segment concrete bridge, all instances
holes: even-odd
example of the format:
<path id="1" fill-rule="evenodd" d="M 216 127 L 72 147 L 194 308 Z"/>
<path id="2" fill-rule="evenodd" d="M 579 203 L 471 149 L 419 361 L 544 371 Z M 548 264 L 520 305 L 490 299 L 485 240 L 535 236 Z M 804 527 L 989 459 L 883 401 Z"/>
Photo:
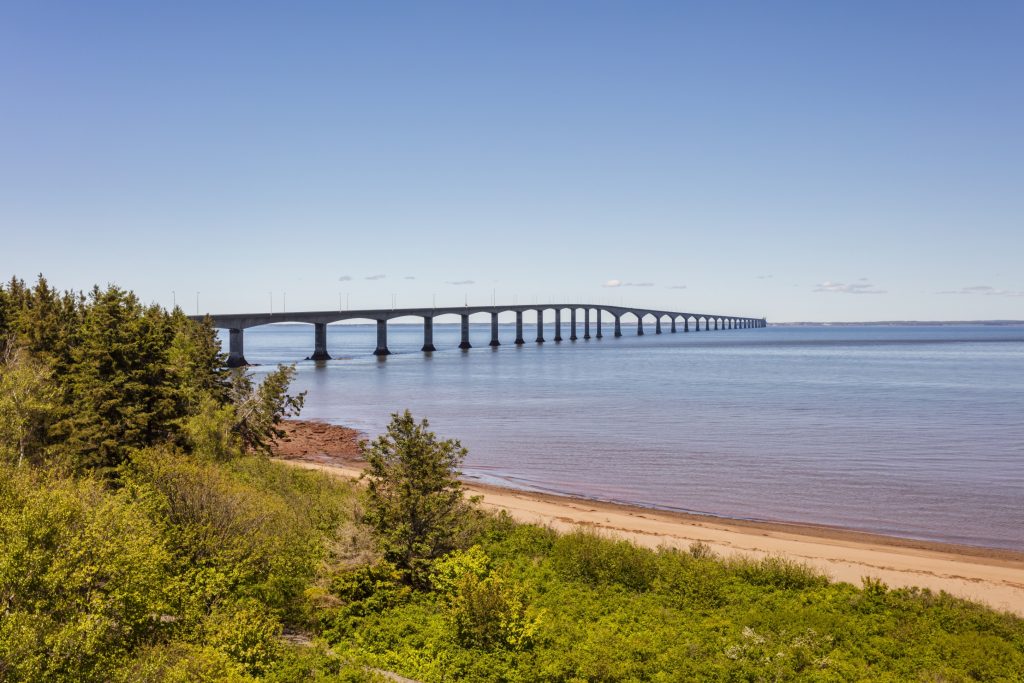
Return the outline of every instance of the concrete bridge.
<path id="1" fill-rule="evenodd" d="M 516 316 L 516 336 L 514 344 L 525 344 L 523 333 L 523 312 L 536 311 L 537 343 L 544 343 L 544 312 L 554 310 L 554 342 L 562 342 L 562 312 L 569 310 L 569 341 L 578 340 L 578 313 L 582 311 L 583 339 L 591 339 L 591 312 L 595 312 L 595 339 L 603 338 L 603 313 L 612 317 L 615 338 L 622 336 L 621 318 L 628 314 L 636 317 L 637 335 L 643 335 L 645 319 L 653 318 L 656 334 L 662 334 L 662 322 L 670 323 L 670 332 L 677 333 L 677 323 L 681 323 L 683 332 L 691 331 L 704 331 L 766 327 L 766 319 L 700 313 L 678 312 L 618 306 L 574 304 L 529 305 L 378 309 L 339 311 L 263 313 L 210 315 L 214 328 L 229 329 L 229 367 L 245 366 L 243 331 L 248 328 L 274 323 L 304 323 L 314 325 L 314 350 L 310 360 L 331 360 L 327 350 L 327 324 L 347 320 L 376 320 L 377 336 L 375 355 L 385 356 L 390 354 L 387 344 L 387 321 L 403 317 L 419 317 L 423 319 L 423 352 L 436 351 L 433 342 L 433 319 L 438 316 L 455 315 L 461 317 L 461 349 L 469 349 L 469 319 L 473 314 L 489 314 L 491 327 L 490 347 L 500 346 L 498 316 L 501 312 L 514 312 Z M 205 316 L 190 316 L 195 320 L 202 320 Z"/>

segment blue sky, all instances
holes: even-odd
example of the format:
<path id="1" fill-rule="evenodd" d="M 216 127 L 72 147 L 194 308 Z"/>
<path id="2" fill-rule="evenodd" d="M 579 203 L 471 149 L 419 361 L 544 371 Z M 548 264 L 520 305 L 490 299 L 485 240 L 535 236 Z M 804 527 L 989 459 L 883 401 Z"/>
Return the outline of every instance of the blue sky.
<path id="1" fill-rule="evenodd" d="M 380 3 L 6 2 L 0 11 L 0 275 L 44 273 L 62 289 L 113 281 L 159 303 L 177 302 L 211 312 L 260 311 L 286 303 L 290 310 L 335 308 L 342 296 L 352 308 L 446 304 L 565 299 L 766 316 L 771 320 L 968 319 L 1024 317 L 1024 3 L 915 2 L 822 3 L 552 2 Z"/>

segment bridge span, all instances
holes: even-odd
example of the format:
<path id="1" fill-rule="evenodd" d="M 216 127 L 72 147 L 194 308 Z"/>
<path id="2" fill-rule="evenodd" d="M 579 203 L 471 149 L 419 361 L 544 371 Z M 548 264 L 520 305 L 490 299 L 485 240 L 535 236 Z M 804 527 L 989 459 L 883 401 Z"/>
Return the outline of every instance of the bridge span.
<path id="1" fill-rule="evenodd" d="M 667 311 L 632 307 L 586 304 L 527 305 L 376 309 L 336 311 L 230 314 L 190 316 L 194 321 L 210 318 L 215 328 L 229 330 L 229 347 L 228 366 L 235 367 L 247 365 L 244 355 L 244 329 L 274 323 L 304 323 L 314 325 L 314 352 L 309 358 L 313 360 L 331 360 L 327 350 L 327 324 L 347 320 L 368 320 L 376 322 L 377 336 L 375 355 L 385 356 L 390 354 L 387 344 L 387 321 L 403 317 L 419 317 L 423 319 L 423 352 L 436 351 L 433 342 L 433 319 L 445 315 L 456 315 L 461 317 L 461 349 L 471 349 L 469 338 L 470 315 L 490 314 L 491 334 L 490 347 L 500 346 L 498 316 L 504 312 L 514 312 L 516 316 L 516 337 L 513 344 L 524 345 L 523 326 L 523 312 L 536 311 L 537 343 L 544 343 L 544 312 L 554 310 L 554 342 L 562 342 L 562 311 L 569 310 L 569 341 L 577 340 L 579 310 L 583 313 L 583 339 L 591 339 L 591 311 L 595 312 L 595 339 L 603 338 L 602 324 L 605 313 L 613 319 L 615 337 L 622 337 L 621 318 L 628 314 L 636 317 L 637 335 L 644 335 L 644 320 L 652 317 L 656 334 L 662 334 L 662 321 L 669 321 L 671 333 L 677 333 L 677 322 L 682 322 L 682 332 L 691 332 L 690 320 L 694 320 L 693 332 L 703 331 L 766 327 L 766 319 L 713 314 Z"/>

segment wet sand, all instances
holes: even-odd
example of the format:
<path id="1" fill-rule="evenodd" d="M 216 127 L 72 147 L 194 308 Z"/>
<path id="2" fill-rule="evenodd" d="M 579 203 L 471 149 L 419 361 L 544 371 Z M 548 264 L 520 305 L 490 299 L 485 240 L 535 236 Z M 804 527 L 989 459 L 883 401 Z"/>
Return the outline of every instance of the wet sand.
<path id="1" fill-rule="evenodd" d="M 859 585 L 863 576 L 877 577 L 891 586 L 917 586 L 983 602 L 992 607 L 1024 616 L 1024 552 L 912 540 L 815 525 L 737 520 L 659 510 L 542 493 L 526 492 L 467 481 L 464 486 L 471 495 L 481 495 L 483 509 L 504 510 L 518 521 L 547 525 L 562 531 L 584 526 L 621 537 L 650 548 L 665 546 L 687 548 L 692 542 L 704 542 L 720 555 L 742 554 L 755 557 L 780 555 L 812 565 L 837 580 Z M 363 467 L 357 444 L 362 435 L 353 429 L 323 423 L 295 420 L 282 425 L 288 434 L 276 447 L 277 458 L 304 467 L 326 471 L 339 476 L 358 478 Z"/>

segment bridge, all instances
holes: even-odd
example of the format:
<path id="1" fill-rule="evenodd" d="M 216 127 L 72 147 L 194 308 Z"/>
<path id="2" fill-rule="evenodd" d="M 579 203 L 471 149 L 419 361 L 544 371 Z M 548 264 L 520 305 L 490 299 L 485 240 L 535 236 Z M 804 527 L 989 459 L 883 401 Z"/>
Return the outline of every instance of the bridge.
<path id="1" fill-rule="evenodd" d="M 500 347 L 498 315 L 504 312 L 514 312 L 516 316 L 516 345 L 524 345 L 523 326 L 523 312 L 536 312 L 537 343 L 544 343 L 544 313 L 554 310 L 554 342 L 562 342 L 562 311 L 569 310 L 569 340 L 576 341 L 578 312 L 583 311 L 583 339 L 591 339 L 591 311 L 595 312 L 595 338 L 602 338 L 603 313 L 610 315 L 614 324 L 614 337 L 622 336 L 621 318 L 626 314 L 636 317 L 637 335 L 644 335 L 644 319 L 653 318 L 656 334 L 662 334 L 662 323 L 667 319 L 672 333 L 677 333 L 677 322 L 682 322 L 682 332 L 690 332 L 692 319 L 694 332 L 704 331 L 766 327 L 766 319 L 712 314 L 667 311 L 618 306 L 574 304 L 528 305 L 374 309 L 341 311 L 261 313 L 208 315 L 215 328 L 229 330 L 229 347 L 228 366 L 235 367 L 247 365 L 244 355 L 244 329 L 274 323 L 304 323 L 314 325 L 314 350 L 310 360 L 331 360 L 327 350 L 327 324 L 346 320 L 368 320 L 376 322 L 377 336 L 375 356 L 385 356 L 390 354 L 387 344 L 387 324 L 389 320 L 404 317 L 419 317 L 423 319 L 423 352 L 436 352 L 433 342 L 433 319 L 447 314 L 461 317 L 461 349 L 471 349 L 469 338 L 470 315 L 490 314 L 491 336 L 489 347 Z M 203 321 L 207 316 L 189 316 L 194 320 Z"/>

